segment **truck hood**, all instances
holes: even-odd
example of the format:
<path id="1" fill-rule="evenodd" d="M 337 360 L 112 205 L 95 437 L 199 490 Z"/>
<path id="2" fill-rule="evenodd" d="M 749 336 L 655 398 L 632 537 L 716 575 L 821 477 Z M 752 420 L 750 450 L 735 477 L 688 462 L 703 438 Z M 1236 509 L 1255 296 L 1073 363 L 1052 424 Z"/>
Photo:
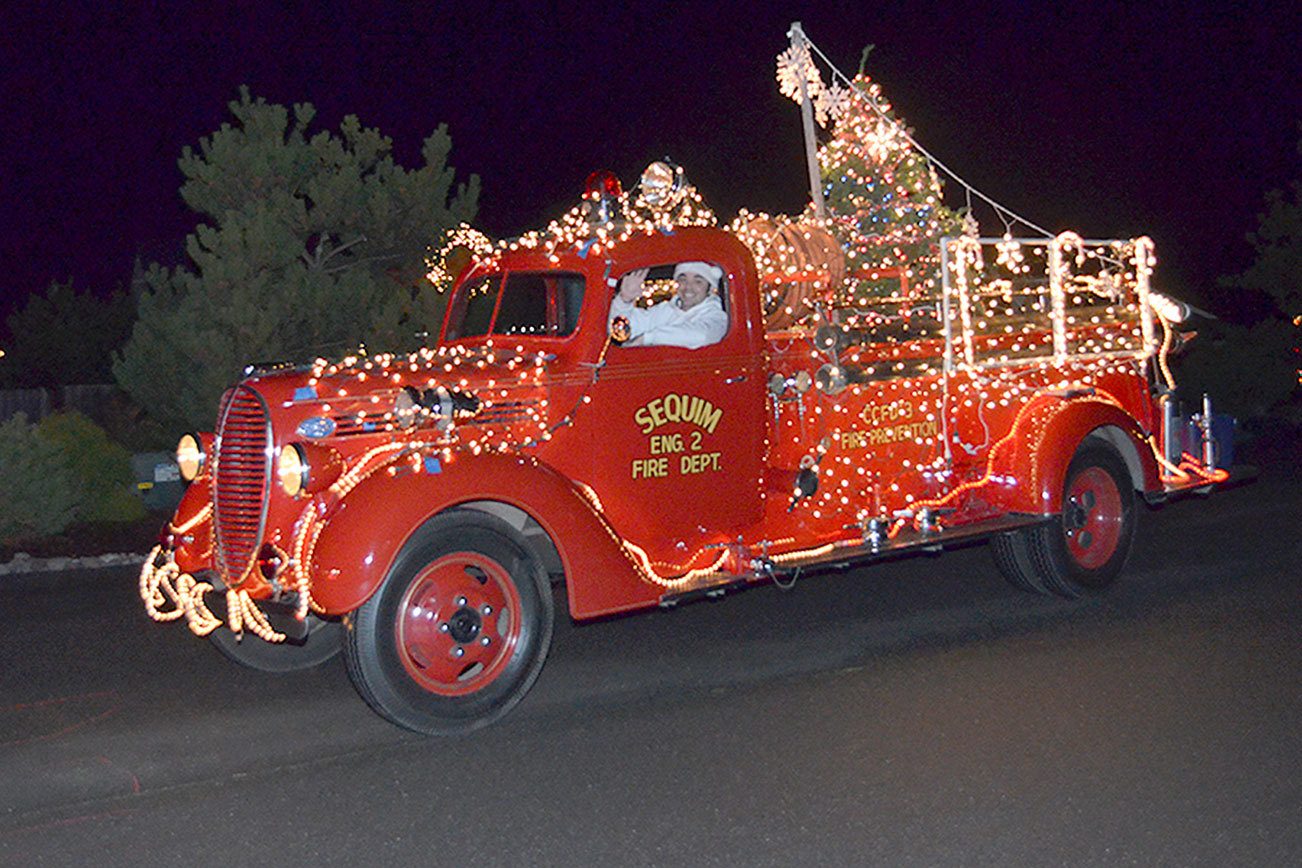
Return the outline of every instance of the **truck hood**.
<path id="1" fill-rule="evenodd" d="M 401 356 L 350 357 L 336 362 L 320 361 L 311 367 L 252 376 L 243 383 L 259 392 L 266 401 L 280 440 L 292 431 L 310 439 L 371 433 L 436 432 L 446 435 L 458 426 L 509 425 L 514 422 L 544 423 L 545 396 L 552 387 L 591 377 L 590 371 L 562 370 L 554 355 L 520 348 L 450 345 Z"/>

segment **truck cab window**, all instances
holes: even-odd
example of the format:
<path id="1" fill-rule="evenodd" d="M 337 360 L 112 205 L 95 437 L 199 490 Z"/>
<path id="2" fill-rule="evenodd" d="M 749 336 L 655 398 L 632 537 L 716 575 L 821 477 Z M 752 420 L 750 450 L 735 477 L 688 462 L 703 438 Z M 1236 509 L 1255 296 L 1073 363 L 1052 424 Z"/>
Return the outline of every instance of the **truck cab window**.
<path id="1" fill-rule="evenodd" d="M 584 293 L 584 282 L 581 275 L 566 273 L 517 273 L 508 274 L 493 329 L 493 334 L 512 335 L 540 335 L 562 337 L 571 334 L 576 327 Z"/>
<path id="2" fill-rule="evenodd" d="M 496 273 L 476 278 L 462 285 L 452 303 L 451 317 L 448 324 L 446 338 L 450 340 L 462 338 L 482 336 L 488 333 L 497 300 L 501 276 Z"/>
<path id="3" fill-rule="evenodd" d="M 619 331 L 627 325 L 629 336 L 622 346 L 675 346 L 694 349 L 718 343 L 728 332 L 729 319 L 726 309 L 727 286 L 724 269 L 712 263 L 688 261 L 628 271 L 618 282 L 608 318 L 612 326 L 620 319 Z"/>
<path id="4" fill-rule="evenodd" d="M 491 335 L 565 337 L 572 333 L 577 325 L 584 295 L 584 281 L 582 275 L 560 272 L 512 272 L 503 281 L 500 275 L 489 275 L 469 281 L 459 289 L 452 306 L 446 338 L 450 340 Z"/>

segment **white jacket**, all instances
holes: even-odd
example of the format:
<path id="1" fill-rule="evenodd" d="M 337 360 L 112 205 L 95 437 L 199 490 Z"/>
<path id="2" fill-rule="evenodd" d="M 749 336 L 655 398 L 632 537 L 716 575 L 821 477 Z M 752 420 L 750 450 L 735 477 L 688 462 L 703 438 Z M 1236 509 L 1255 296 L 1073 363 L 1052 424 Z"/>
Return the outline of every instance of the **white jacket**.
<path id="1" fill-rule="evenodd" d="M 676 297 L 644 309 L 624 301 L 616 294 L 612 301 L 609 320 L 623 315 L 631 326 L 631 338 L 642 337 L 642 345 L 678 346 L 692 349 L 715 344 L 724 337 L 728 328 L 728 318 L 717 295 L 711 294 L 689 310 L 682 310 Z"/>

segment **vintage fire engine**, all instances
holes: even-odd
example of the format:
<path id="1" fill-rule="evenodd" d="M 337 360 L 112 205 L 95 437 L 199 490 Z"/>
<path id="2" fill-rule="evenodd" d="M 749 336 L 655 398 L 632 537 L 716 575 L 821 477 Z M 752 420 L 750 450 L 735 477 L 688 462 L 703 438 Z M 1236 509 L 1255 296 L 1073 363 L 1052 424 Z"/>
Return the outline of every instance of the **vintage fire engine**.
<path id="1" fill-rule="evenodd" d="M 139 578 L 142 599 L 153 618 L 183 620 L 234 659 L 264 670 L 290 670 L 322 663 L 342 649 L 355 687 L 377 712 L 401 726 L 428 733 L 461 732 L 497 720 L 522 698 L 542 669 L 552 636 L 554 583 L 562 583 L 570 615 L 577 620 L 677 603 L 825 567 L 986 537 L 999 569 L 1019 589 L 1073 597 L 1101 592 L 1119 576 L 1135 534 L 1137 497 L 1152 503 L 1225 480 L 1229 441 L 1207 403 L 1181 414 L 1166 358 L 1180 344 L 1183 306 L 1153 290 L 1150 240 L 1090 241 L 1071 234 L 1036 240 L 958 236 L 942 240 L 934 282 L 898 269 L 854 270 L 817 220 L 717 225 L 676 167 L 661 163 L 626 194 L 611 175 L 595 175 L 580 207 L 544 231 L 495 244 L 466 235 L 460 250 L 474 254 L 454 282 L 439 340 L 426 350 L 254 368 L 224 396 L 214 432 L 183 436 L 177 454 L 190 488 Z M 672 292 L 675 266 L 688 260 L 716 266 L 727 334 L 705 347 L 623 345 L 629 324 L 610 310 L 623 276 L 647 268 L 645 306 Z"/>

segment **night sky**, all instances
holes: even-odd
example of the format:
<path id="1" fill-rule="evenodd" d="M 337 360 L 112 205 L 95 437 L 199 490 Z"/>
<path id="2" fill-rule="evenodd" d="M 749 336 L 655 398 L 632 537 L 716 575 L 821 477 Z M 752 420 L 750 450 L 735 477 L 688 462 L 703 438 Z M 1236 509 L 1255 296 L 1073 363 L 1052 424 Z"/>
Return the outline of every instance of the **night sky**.
<path id="1" fill-rule="evenodd" d="M 1251 260 L 1244 234 L 1255 226 L 1265 191 L 1302 176 L 1297 146 L 1302 118 L 1302 3 L 1234 5 L 1232 12 L 1179 3 L 1026 4 L 874 3 L 638 4 L 623 7 L 456 3 L 231 3 L 200 7 L 184 3 L 48 4 L 0 13 L 3 120 L 0 129 L 0 249 L 4 264 L 2 313 L 57 278 L 105 292 L 128 279 L 133 257 L 176 263 L 194 219 L 179 200 L 179 152 L 230 118 L 226 107 L 242 83 L 274 103 L 312 102 L 325 126 L 353 113 L 391 137 L 400 163 L 415 166 L 421 141 L 441 122 L 449 123 L 459 180 L 478 173 L 483 183 L 478 226 L 496 237 L 538 227 L 573 204 L 589 171 L 609 167 L 631 186 L 646 162 L 673 157 L 725 220 L 740 207 L 793 214 L 807 199 L 797 106 L 777 93 L 773 67 L 793 20 L 850 75 L 866 43 L 876 44 L 867 67 L 921 142 L 984 193 L 1053 231 L 1075 228 L 1090 238 L 1150 234 L 1157 241 L 1160 286 L 1228 313 L 1237 301 L 1215 283 Z M 984 232 L 1000 235 L 1003 226 L 984 220 Z M 963 203 L 951 182 L 949 204 Z"/>

